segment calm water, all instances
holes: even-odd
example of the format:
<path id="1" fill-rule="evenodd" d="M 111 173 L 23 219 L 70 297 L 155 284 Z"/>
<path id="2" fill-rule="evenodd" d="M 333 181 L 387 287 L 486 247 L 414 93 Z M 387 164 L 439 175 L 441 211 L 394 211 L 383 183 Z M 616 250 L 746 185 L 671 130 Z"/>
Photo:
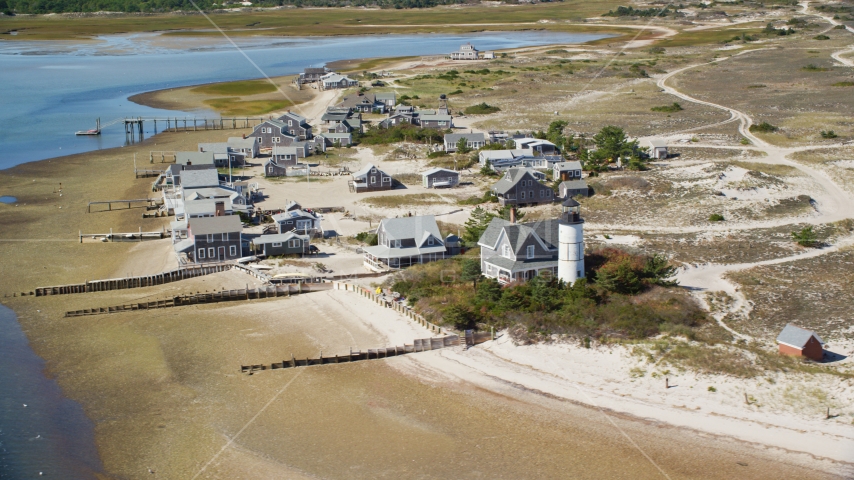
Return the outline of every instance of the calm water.
<path id="1" fill-rule="evenodd" d="M 95 478 L 91 472 L 100 470 L 101 466 L 94 443 L 93 424 L 85 415 L 80 405 L 63 397 L 59 387 L 55 381 L 47 379 L 43 373 L 44 361 L 34 353 L 12 310 L 0 304 L 0 479 L 21 479 L 38 478 L 41 471 L 46 478 L 79 479 Z"/>
<path id="2" fill-rule="evenodd" d="M 0 98 L 0 169 L 35 160 L 123 145 L 126 140 L 122 124 L 106 128 L 101 136 L 75 137 L 75 131 L 94 128 L 96 118 L 100 117 L 103 123 L 126 116 L 182 116 L 188 112 L 165 111 L 137 105 L 127 100 L 128 96 L 148 91 L 211 82 L 256 78 L 261 76 L 248 60 L 222 39 L 187 39 L 146 34 L 104 37 L 89 43 L 0 41 L 0 83 L 4 91 Z M 312 65 L 317 66 L 336 60 L 371 57 L 439 54 L 457 50 L 462 43 L 470 42 L 482 50 L 489 50 L 558 43 L 579 43 L 601 38 L 608 35 L 554 33 L 549 32 L 502 32 L 459 35 L 386 35 L 326 38 L 242 39 L 237 40 L 251 59 L 269 76 L 292 74 Z M 146 136 L 154 134 L 152 122 L 146 122 Z"/>
<path id="3" fill-rule="evenodd" d="M 4 203 L 9 204 L 13 203 L 17 201 L 17 198 L 12 196 L 0 196 L 0 203 Z"/>

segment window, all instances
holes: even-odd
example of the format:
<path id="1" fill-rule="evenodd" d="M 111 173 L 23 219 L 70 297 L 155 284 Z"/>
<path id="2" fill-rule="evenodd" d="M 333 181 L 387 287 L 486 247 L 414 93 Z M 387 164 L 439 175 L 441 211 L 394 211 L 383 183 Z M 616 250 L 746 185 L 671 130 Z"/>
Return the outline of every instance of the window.
<path id="1" fill-rule="evenodd" d="M 272 247 L 277 248 L 282 246 L 282 242 L 273 242 L 272 245 Z"/>
<path id="2" fill-rule="evenodd" d="M 204 259 L 205 257 L 205 250 L 204 248 L 200 248 L 199 250 L 198 248 L 198 258 L 200 259 Z"/>
<path id="3" fill-rule="evenodd" d="M 428 237 L 428 241 L 427 242 L 428 246 L 432 246 L 434 244 L 434 240 L 432 236 L 430 237 Z"/>
<path id="4" fill-rule="evenodd" d="M 274 170 L 274 167 L 271 165 L 268 170 L 270 174 L 271 173 L 272 174 Z"/>
<path id="5" fill-rule="evenodd" d="M 214 235 L 212 234 L 207 234 L 207 243 L 211 243 L 214 242 Z"/>
<path id="6" fill-rule="evenodd" d="M 293 221 L 286 221 L 285 224 L 293 224 Z"/>
<path id="7" fill-rule="evenodd" d="M 529 198 L 534 199 L 534 193 L 533 191 L 529 191 Z"/>
<path id="8" fill-rule="evenodd" d="M 233 245 L 229 247 L 229 255 L 233 257 L 237 255 L 237 247 Z"/>
<path id="9" fill-rule="evenodd" d="M 273 137 L 272 139 L 272 143 L 280 143 L 280 137 Z"/>
<path id="10" fill-rule="evenodd" d="M 300 246 L 301 242 L 299 239 L 293 239 L 295 240 L 290 240 L 288 244 L 290 248 L 296 248 Z"/>
<path id="11" fill-rule="evenodd" d="M 210 247 L 208 249 L 208 257 L 214 259 L 212 258 L 216 258 L 216 254 L 215 249 L 216 248 Z"/>
<path id="12" fill-rule="evenodd" d="M 509 245 L 505 245 L 503 246 L 502 255 L 506 258 L 511 258 L 510 248 Z"/>
<path id="13" fill-rule="evenodd" d="M 292 120 L 289 120 L 288 123 L 289 126 L 292 126 L 293 124 Z"/>
<path id="14" fill-rule="evenodd" d="M 224 241 L 228 241 L 229 237 L 227 236 L 230 234 L 226 233 L 223 233 L 222 236 L 222 240 Z"/>
<path id="15" fill-rule="evenodd" d="M 394 244 L 395 248 L 400 248 L 401 246 L 401 240 L 397 239 L 395 241 L 394 239 Z"/>
<path id="16" fill-rule="evenodd" d="M 376 177 L 374 176 L 369 177 L 371 178 L 371 184 L 375 184 L 376 182 Z"/>
<path id="17" fill-rule="evenodd" d="M 527 192 L 523 191 L 521 193 L 521 199 L 525 199 L 526 197 L 526 193 Z"/>
<path id="18" fill-rule="evenodd" d="M 295 130 L 293 129 L 291 129 L 290 132 L 291 135 L 294 135 L 295 134 Z"/>
<path id="19" fill-rule="evenodd" d="M 535 251 L 535 247 L 532 245 L 528 246 L 527 246 L 526 252 L 527 254 L 527 258 L 530 259 L 534 258 Z"/>

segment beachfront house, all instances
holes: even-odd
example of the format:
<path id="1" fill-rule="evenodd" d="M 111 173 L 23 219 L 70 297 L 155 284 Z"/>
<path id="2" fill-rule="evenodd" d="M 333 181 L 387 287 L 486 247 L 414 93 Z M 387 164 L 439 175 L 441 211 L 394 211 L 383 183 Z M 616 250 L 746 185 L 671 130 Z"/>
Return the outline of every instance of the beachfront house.
<path id="1" fill-rule="evenodd" d="M 212 187 L 220 187 L 219 175 L 216 169 L 210 168 L 194 170 L 186 170 L 181 173 L 181 186 L 183 190 L 192 189 Z"/>
<path id="2" fill-rule="evenodd" d="M 318 83 L 320 90 L 341 89 L 358 86 L 359 82 L 346 76 L 331 72 L 320 77 Z"/>
<path id="3" fill-rule="evenodd" d="M 780 354 L 805 357 L 815 361 L 822 361 L 824 356 L 823 341 L 815 332 L 808 330 L 789 324 L 787 324 L 778 336 L 776 340 Z"/>
<path id="4" fill-rule="evenodd" d="M 423 128 L 428 128 L 444 130 L 453 128 L 453 120 L 451 115 L 443 113 L 439 113 L 435 114 L 418 114 L 418 124 Z"/>
<path id="5" fill-rule="evenodd" d="M 215 168 L 212 164 L 202 165 L 192 165 L 172 164 L 164 171 L 164 182 L 165 186 L 181 186 L 181 176 L 184 171 L 189 170 L 195 170 L 210 169 L 215 170 Z"/>
<path id="6" fill-rule="evenodd" d="M 291 232 L 303 235 L 318 236 L 322 235 L 321 217 L 312 211 L 302 209 L 299 204 L 294 203 L 286 211 L 272 216 L 273 220 L 276 224 L 277 233 L 281 234 Z"/>
<path id="7" fill-rule="evenodd" d="M 514 139 L 516 150 L 530 150 L 533 155 L 552 155 L 560 153 L 558 147 L 553 143 L 547 140 L 532 138 L 519 138 Z"/>
<path id="8" fill-rule="evenodd" d="M 503 284 L 526 281 L 540 275 L 548 275 L 557 276 L 558 264 L 559 230 L 559 221 L 555 219 L 535 222 L 517 224 L 494 217 L 478 241 L 481 255 L 481 271 L 484 276 L 495 279 Z"/>
<path id="9" fill-rule="evenodd" d="M 323 133 L 347 133 L 354 132 L 363 133 L 361 113 L 359 111 L 355 111 L 345 108 L 331 107 L 322 115 L 321 120 L 323 124 L 320 128 Z"/>
<path id="10" fill-rule="evenodd" d="M 364 248 L 364 266 L 373 271 L 384 271 L 403 268 L 416 264 L 444 259 L 448 254 L 434 216 L 412 216 L 408 217 L 386 219 L 382 220 L 376 230 L 378 245 Z"/>
<path id="11" fill-rule="evenodd" d="M 315 138 L 319 147 L 323 151 L 330 147 L 346 147 L 352 145 L 352 133 L 319 133 Z"/>
<path id="12" fill-rule="evenodd" d="M 458 51 L 450 53 L 449 56 L 451 60 L 477 60 L 479 56 L 478 50 L 470 43 L 462 44 Z"/>
<path id="13" fill-rule="evenodd" d="M 322 77 L 331 71 L 324 67 L 314 67 L 312 68 L 305 68 L 303 73 L 300 73 L 296 79 L 295 83 L 303 84 L 308 83 L 313 83 L 319 81 Z"/>
<path id="14" fill-rule="evenodd" d="M 305 255 L 309 253 L 310 239 L 309 235 L 301 235 L 293 231 L 291 231 L 281 234 L 272 234 L 262 235 L 252 240 L 251 245 L 254 252 L 268 257 L 282 255 Z"/>
<path id="15" fill-rule="evenodd" d="M 175 251 L 189 262 L 196 263 L 204 263 L 232 261 L 242 256 L 242 223 L 237 215 L 226 215 L 222 216 L 190 218 L 187 224 L 187 238 L 174 244 Z"/>
<path id="16" fill-rule="evenodd" d="M 500 206 L 511 205 L 536 205 L 554 202 L 557 198 L 549 186 L 542 184 L 533 170 L 526 168 L 509 168 L 490 190 L 498 197 Z"/>
<path id="17" fill-rule="evenodd" d="M 233 214 L 233 208 L 231 198 L 220 198 L 218 199 L 201 199 L 184 202 L 183 216 L 178 219 L 189 219 L 203 217 L 209 217 L 231 215 Z"/>
<path id="18" fill-rule="evenodd" d="M 459 183 L 459 173 L 452 170 L 441 168 L 433 168 L 422 173 L 422 183 L 425 188 L 448 188 L 457 186 Z"/>
<path id="19" fill-rule="evenodd" d="M 467 148 L 471 150 L 476 150 L 481 148 L 486 145 L 486 137 L 484 133 L 474 133 L 470 132 L 468 133 L 450 133 L 444 135 L 444 150 L 447 152 L 456 152 L 457 146 L 461 139 L 465 139 Z"/>
<path id="20" fill-rule="evenodd" d="M 214 165 L 218 168 L 226 168 L 230 166 L 235 167 L 245 165 L 245 154 L 242 152 L 232 150 L 229 146 L 227 142 L 218 142 L 214 143 L 198 143 L 199 152 L 213 153 L 214 157 Z"/>
<path id="21" fill-rule="evenodd" d="M 352 174 L 352 179 L 349 183 L 350 192 L 358 193 L 374 191 L 389 190 L 393 189 L 393 180 L 391 176 L 373 165 L 369 163 L 361 170 Z"/>
<path id="22" fill-rule="evenodd" d="M 394 93 L 386 94 L 376 94 L 369 92 L 358 92 L 344 97 L 335 107 L 348 110 L 352 112 L 373 113 L 385 113 L 394 106 L 394 99 L 396 98 Z M 392 99 L 389 106 L 389 96 Z"/>

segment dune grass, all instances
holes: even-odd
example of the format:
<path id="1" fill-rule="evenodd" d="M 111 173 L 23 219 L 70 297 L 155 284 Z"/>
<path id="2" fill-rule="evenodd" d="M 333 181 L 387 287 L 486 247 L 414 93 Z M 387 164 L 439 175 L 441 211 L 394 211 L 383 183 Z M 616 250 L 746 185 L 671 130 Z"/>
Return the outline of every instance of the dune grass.
<path id="1" fill-rule="evenodd" d="M 293 103 L 285 100 L 240 100 L 239 97 L 224 97 L 205 100 L 203 103 L 211 108 L 223 116 L 237 116 L 260 115 L 275 111 L 278 111 L 293 105 Z"/>
<path id="2" fill-rule="evenodd" d="M 191 89 L 191 92 L 212 95 L 245 96 L 272 92 L 276 90 L 276 87 L 268 81 L 264 80 L 247 80 L 241 81 L 219 83 L 199 86 Z"/>

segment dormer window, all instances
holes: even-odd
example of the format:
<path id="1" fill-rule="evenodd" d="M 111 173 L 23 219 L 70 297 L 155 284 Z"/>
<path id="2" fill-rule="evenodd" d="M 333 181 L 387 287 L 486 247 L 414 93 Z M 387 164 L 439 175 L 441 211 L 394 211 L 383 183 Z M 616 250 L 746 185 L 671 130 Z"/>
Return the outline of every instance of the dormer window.
<path id="1" fill-rule="evenodd" d="M 509 245 L 504 245 L 502 251 L 502 256 L 504 256 L 506 258 L 511 258 L 511 254 Z"/>
<path id="2" fill-rule="evenodd" d="M 428 237 L 427 244 L 429 246 L 433 246 L 434 244 L 433 237 L 431 236 L 432 237 Z"/>
<path id="3" fill-rule="evenodd" d="M 534 258 L 535 252 L 535 247 L 532 245 L 528 246 L 527 246 L 526 250 L 527 258 L 530 259 Z"/>

